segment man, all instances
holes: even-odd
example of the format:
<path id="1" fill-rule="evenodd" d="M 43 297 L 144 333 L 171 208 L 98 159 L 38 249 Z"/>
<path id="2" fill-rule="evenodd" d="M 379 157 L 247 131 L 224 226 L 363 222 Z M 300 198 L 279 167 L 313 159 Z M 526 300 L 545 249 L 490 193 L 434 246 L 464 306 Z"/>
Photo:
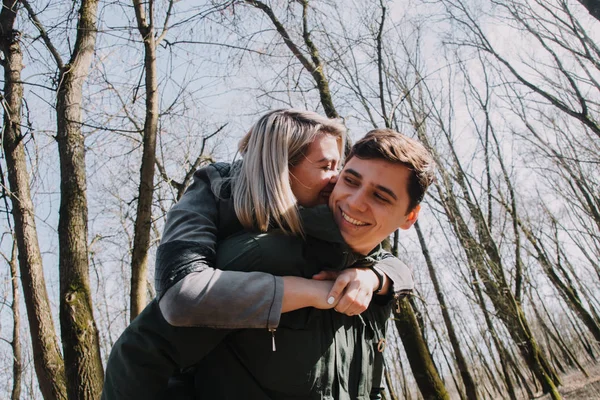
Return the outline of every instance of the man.
<path id="1" fill-rule="evenodd" d="M 195 377 L 196 398 L 234 399 L 239 398 L 264 399 L 334 399 L 379 398 L 386 321 L 390 312 L 390 303 L 380 296 L 360 317 L 344 315 L 347 305 L 340 302 L 333 311 L 308 308 L 284 314 L 276 332 L 269 333 L 259 330 L 242 330 L 232 333 L 198 364 Z M 433 178 L 433 163 L 430 155 L 419 143 L 391 130 L 373 130 L 354 145 L 329 200 L 329 205 L 335 222 L 345 242 L 359 257 L 358 261 L 368 265 L 382 256 L 380 243 L 396 229 L 409 229 L 417 219 L 420 209 L 419 204 Z M 272 254 L 278 252 L 285 253 L 288 257 L 301 258 L 289 245 L 269 243 L 269 238 L 253 238 L 261 243 L 252 249 L 243 245 L 245 238 L 235 244 L 244 257 L 261 258 L 274 257 L 280 264 L 282 258 Z M 388 283 L 385 274 L 377 273 L 380 281 L 374 283 L 374 293 L 385 293 Z M 332 279 L 345 272 L 326 270 L 315 276 L 319 279 Z M 311 271 L 311 262 L 297 268 L 302 274 Z M 338 298 L 340 294 L 334 286 L 331 297 Z M 236 263 L 229 260 L 229 266 L 234 269 Z M 274 351 L 267 351 L 271 344 Z"/>
<path id="2" fill-rule="evenodd" d="M 131 396 L 112 389 L 126 386 L 118 380 L 129 377 L 127 383 L 141 399 L 157 394 L 157 385 L 164 377 L 165 371 L 190 365 L 204 359 L 197 367 L 196 379 L 198 398 L 213 398 L 355 398 L 377 392 L 380 382 L 381 351 L 391 297 L 380 296 L 390 291 L 390 283 L 385 274 L 373 269 L 373 292 L 380 295 L 369 309 L 360 316 L 347 316 L 341 312 L 352 314 L 350 301 L 341 301 L 335 306 L 339 312 L 309 308 L 283 314 L 277 331 L 250 329 L 233 332 L 223 341 L 227 331 L 209 329 L 172 327 L 163 320 L 155 303 L 151 304 L 126 331 L 114 348 L 109 360 L 104 398 L 123 398 Z M 418 217 L 420 201 L 433 177 L 431 158 L 422 145 L 391 130 L 374 130 L 355 144 L 330 199 L 331 212 L 324 207 L 302 210 L 306 239 L 277 233 L 236 235 L 218 246 L 217 265 L 220 269 L 247 270 L 261 266 L 261 270 L 275 274 L 325 279 L 359 273 L 362 269 L 340 270 L 351 265 L 369 267 L 386 256 L 378 244 L 397 228 L 408 229 Z M 147 366 L 142 370 L 127 371 L 132 365 L 122 364 L 117 367 L 111 367 L 130 350 L 148 347 L 146 352 L 137 352 L 137 366 Z M 329 295 L 335 300 L 340 298 L 345 279 L 339 279 Z M 396 293 L 401 289 L 402 282 L 394 281 Z M 362 295 L 358 293 L 345 293 L 350 298 Z M 412 281 L 404 288 L 411 289 Z"/>

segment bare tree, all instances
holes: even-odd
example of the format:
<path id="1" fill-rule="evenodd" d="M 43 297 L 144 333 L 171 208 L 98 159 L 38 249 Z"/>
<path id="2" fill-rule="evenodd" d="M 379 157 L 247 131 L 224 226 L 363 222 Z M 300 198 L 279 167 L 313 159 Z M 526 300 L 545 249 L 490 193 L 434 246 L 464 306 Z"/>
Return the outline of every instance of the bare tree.
<path id="1" fill-rule="evenodd" d="M 317 87 L 322 105 L 326 115 L 330 118 L 337 118 L 339 115 L 334 106 L 329 86 L 329 81 L 325 75 L 324 66 L 316 46 L 312 39 L 308 22 L 309 0 L 304 0 L 300 1 L 302 8 L 302 26 L 301 33 L 304 44 L 306 47 L 306 52 L 301 50 L 298 44 L 296 44 L 284 26 L 276 16 L 271 8 L 266 4 L 257 0 L 246 0 L 245 2 L 263 11 L 268 17 L 283 40 L 285 44 L 306 70 L 310 73 L 314 80 Z"/>
<path id="2" fill-rule="evenodd" d="M 93 315 L 92 301 L 89 282 L 88 235 L 88 213 L 86 191 L 85 146 L 82 128 L 82 93 L 84 81 L 88 75 L 94 51 L 97 29 L 96 27 L 98 0 L 82 0 L 79 7 L 76 38 L 69 62 L 65 63 L 28 2 L 23 2 L 32 20 L 53 57 L 58 70 L 58 84 L 56 100 L 57 140 L 60 160 L 61 184 L 61 197 L 58 229 L 59 245 L 60 298 L 61 335 L 64 353 L 67 382 L 68 398 L 95 399 L 101 391 L 103 380 L 103 370 L 100 353 L 98 333 Z"/>
<path id="3" fill-rule="evenodd" d="M 417 222 L 415 227 L 421 247 L 436 294 L 438 299 L 449 338 L 463 383 L 465 387 L 466 396 L 469 400 L 478 399 L 477 389 L 469 368 L 465 357 L 461 349 L 457 334 L 451 319 L 448 307 L 436 271 L 429 253 L 425 239 Z"/>
<path id="4" fill-rule="evenodd" d="M 10 343 L 12 349 L 13 369 L 11 400 L 20 400 L 23 370 L 23 363 L 21 341 L 20 300 L 18 278 L 17 251 L 17 245 L 13 234 L 12 236 L 12 249 L 10 257 L 6 257 L 2 252 L 2 256 L 9 265 L 12 297 L 11 307 L 13 322 L 13 327 L 12 338 Z M 6 197 L 3 196 L 6 201 Z"/>
<path id="5" fill-rule="evenodd" d="M 154 22 L 155 14 L 153 1 L 148 2 L 146 12 L 144 4 L 138 0 L 133 0 L 138 29 L 144 44 L 144 68 L 145 76 L 146 112 L 143 133 L 143 151 L 140 174 L 140 182 L 132 254 L 130 321 L 134 319 L 146 305 L 147 283 L 147 261 L 150 244 L 150 235 L 152 220 L 152 203 L 154 191 L 154 175 L 156 159 L 156 141 L 159 113 L 159 98 L 157 68 L 157 47 L 166 34 L 168 22 L 174 2 L 170 0 L 161 35 L 156 37 Z"/>
<path id="6" fill-rule="evenodd" d="M 426 399 L 451 399 L 441 379 L 422 334 L 418 320 L 410 303 L 407 299 L 397 301 L 398 307 L 394 312 L 394 319 L 398 332 L 399 336 L 402 340 L 413 374 L 418 385 L 422 396 Z"/>
<path id="7" fill-rule="evenodd" d="M 40 388 L 45 399 L 67 399 L 64 365 L 54 327 L 42 266 L 42 259 L 37 236 L 34 208 L 30 193 L 29 177 L 24 146 L 24 136 L 21 130 L 22 122 L 21 118 L 22 112 L 23 90 L 21 76 L 23 65 L 21 47 L 19 42 L 20 34 L 14 27 L 20 2 L 6 0 L 0 13 L 0 49 L 3 55 L 2 65 L 4 69 L 3 110 L 4 114 L 3 133 L 3 147 L 7 165 L 15 233 L 15 238 L 18 248 L 20 270 L 34 355 L 34 362 Z"/>

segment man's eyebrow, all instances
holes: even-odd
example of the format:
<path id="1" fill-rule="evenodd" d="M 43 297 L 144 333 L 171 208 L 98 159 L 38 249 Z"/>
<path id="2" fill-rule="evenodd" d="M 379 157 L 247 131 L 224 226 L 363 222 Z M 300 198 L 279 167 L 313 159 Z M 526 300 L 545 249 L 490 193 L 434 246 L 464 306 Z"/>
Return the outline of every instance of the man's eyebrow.
<path id="1" fill-rule="evenodd" d="M 394 200 L 398 200 L 398 199 L 394 192 L 390 189 L 384 186 L 380 185 L 376 185 L 376 187 L 377 189 L 386 193 L 391 196 Z"/>
<path id="2" fill-rule="evenodd" d="M 360 173 L 353 169 L 349 168 L 345 168 L 343 171 L 352 175 L 359 179 L 362 179 L 362 175 Z"/>
<path id="3" fill-rule="evenodd" d="M 399 200 L 397 196 L 392 190 L 385 186 L 381 185 L 375 185 L 376 188 L 381 191 L 386 193 L 390 196 L 395 200 Z M 347 169 L 344 169 L 344 173 L 347 173 L 352 175 L 359 179 L 362 179 L 362 175 L 357 171 L 353 169 L 349 168 L 345 168 Z"/>

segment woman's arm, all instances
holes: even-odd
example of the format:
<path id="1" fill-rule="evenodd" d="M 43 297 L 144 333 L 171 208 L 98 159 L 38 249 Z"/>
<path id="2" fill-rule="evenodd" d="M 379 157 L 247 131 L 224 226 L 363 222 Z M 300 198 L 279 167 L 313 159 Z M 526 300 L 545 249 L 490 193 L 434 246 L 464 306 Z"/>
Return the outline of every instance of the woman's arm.
<path id="1" fill-rule="evenodd" d="M 175 326 L 198 326 L 233 329 L 238 328 L 274 328 L 278 326 L 281 313 L 305 307 L 330 308 L 336 305 L 327 303 L 327 295 L 333 284 L 295 277 L 284 278 L 261 272 L 226 271 L 214 269 L 217 237 L 225 237 L 242 229 L 234 213 L 232 202 L 227 196 L 215 197 L 211 187 L 214 181 L 222 179 L 218 164 L 197 170 L 193 183 L 178 203 L 169 211 L 163 237 L 157 253 L 156 274 L 156 285 L 161 313 L 169 323 Z"/>
<path id="2" fill-rule="evenodd" d="M 176 205 L 169 211 L 161 242 L 157 252 L 155 282 L 161 311 L 168 322 L 176 326 L 198 326 L 228 328 L 274 327 L 278 325 L 283 297 L 283 280 L 270 274 L 221 271 L 214 268 L 217 237 L 225 237 L 241 228 L 233 209 L 232 201 L 221 193 L 218 198 L 213 192 L 212 185 L 230 175 L 228 165 L 220 163 L 196 170 L 193 183 Z"/>

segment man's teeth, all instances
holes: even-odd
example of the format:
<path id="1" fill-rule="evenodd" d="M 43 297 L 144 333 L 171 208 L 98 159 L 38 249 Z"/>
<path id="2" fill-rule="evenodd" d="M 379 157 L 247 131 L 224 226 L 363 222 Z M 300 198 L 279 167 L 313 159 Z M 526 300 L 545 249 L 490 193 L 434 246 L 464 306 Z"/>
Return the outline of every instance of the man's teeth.
<path id="1" fill-rule="evenodd" d="M 342 217 L 348 222 L 354 225 L 358 226 L 362 226 L 367 225 L 367 223 L 357 220 L 349 216 L 343 212 L 341 213 Z"/>

